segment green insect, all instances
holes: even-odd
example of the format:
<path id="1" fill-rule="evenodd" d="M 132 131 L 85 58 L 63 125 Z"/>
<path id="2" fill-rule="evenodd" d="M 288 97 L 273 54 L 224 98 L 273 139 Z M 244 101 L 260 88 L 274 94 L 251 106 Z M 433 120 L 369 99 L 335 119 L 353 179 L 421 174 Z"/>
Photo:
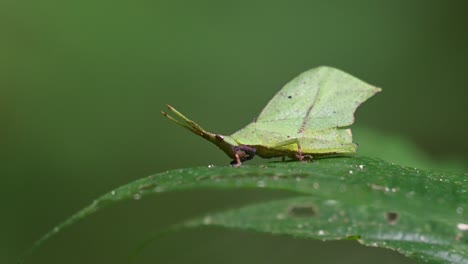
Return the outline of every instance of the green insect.
<path id="1" fill-rule="evenodd" d="M 352 142 L 352 133 L 348 126 L 354 123 L 354 113 L 359 105 L 381 90 L 337 69 L 322 66 L 309 70 L 301 74 L 285 85 L 270 101 L 255 120 L 242 129 L 229 136 L 222 135 L 208 132 L 171 106 L 166 107 L 182 120 L 179 121 L 162 110 L 163 115 L 174 122 L 213 143 L 226 153 L 232 160 L 231 165 L 238 166 L 257 155 L 263 158 L 288 157 L 298 160 L 310 159 L 314 156 L 320 156 L 336 154 L 348 154 L 356 152 L 357 145 Z"/>

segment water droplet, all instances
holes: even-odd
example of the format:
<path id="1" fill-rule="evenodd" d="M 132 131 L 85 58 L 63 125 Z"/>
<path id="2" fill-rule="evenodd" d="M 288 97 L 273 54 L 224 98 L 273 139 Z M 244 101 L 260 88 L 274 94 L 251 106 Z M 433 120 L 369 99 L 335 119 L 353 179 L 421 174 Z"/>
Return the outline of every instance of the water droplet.
<path id="1" fill-rule="evenodd" d="M 205 216 L 203 220 L 203 224 L 208 225 L 212 224 L 213 222 L 213 220 L 211 216 Z"/>
<path id="2" fill-rule="evenodd" d="M 296 177 L 296 181 L 300 182 L 301 181 L 302 181 L 301 177 Z"/>
<path id="3" fill-rule="evenodd" d="M 320 188 L 320 184 L 318 182 L 314 182 L 313 184 L 313 188 L 315 189 L 319 189 Z"/>
<path id="4" fill-rule="evenodd" d="M 58 227 L 54 227 L 53 232 L 56 233 L 60 231 L 60 228 Z"/>
<path id="5" fill-rule="evenodd" d="M 159 186 L 155 188 L 154 187 L 154 191 L 158 193 L 164 191 L 164 188 Z"/>
<path id="6" fill-rule="evenodd" d="M 426 241 L 426 239 L 424 235 L 422 235 L 418 238 L 422 241 Z"/>
<path id="7" fill-rule="evenodd" d="M 462 231 L 468 231 L 468 224 L 460 223 L 458 225 L 457 223 L 457 228 Z"/>
<path id="8" fill-rule="evenodd" d="M 302 224 L 298 224 L 297 226 L 299 229 L 303 228 L 303 225 Z"/>
<path id="9" fill-rule="evenodd" d="M 457 214 L 461 214 L 459 215 L 463 214 L 464 208 L 460 206 L 459 207 L 458 206 L 456 210 Z"/>
<path id="10" fill-rule="evenodd" d="M 353 171 L 351 170 L 349 170 L 349 174 L 353 174 Z"/>
<path id="11" fill-rule="evenodd" d="M 261 188 L 265 187 L 265 185 L 266 185 L 264 181 L 258 181 L 257 184 L 257 186 Z"/>
<path id="12" fill-rule="evenodd" d="M 318 233 L 318 235 L 322 236 L 326 233 L 322 230 L 319 230 Z"/>
<path id="13" fill-rule="evenodd" d="M 115 195 L 116 193 L 116 191 L 114 189 L 112 192 L 111 190 L 111 195 Z"/>
<path id="14" fill-rule="evenodd" d="M 215 165 L 212 164 L 208 165 L 208 168 L 213 168 L 214 166 Z"/>
<path id="15" fill-rule="evenodd" d="M 370 184 L 370 186 L 373 190 L 377 190 L 382 191 L 380 190 L 385 190 L 385 187 L 380 185 L 372 184 Z"/>
<path id="16" fill-rule="evenodd" d="M 137 200 L 141 199 L 141 194 L 137 193 L 138 194 L 134 194 L 133 197 L 136 201 Z"/>
<path id="17" fill-rule="evenodd" d="M 361 170 L 364 169 L 364 165 L 359 165 L 359 167 Z"/>
<path id="18" fill-rule="evenodd" d="M 144 190 L 150 189 L 155 187 L 157 185 L 154 183 L 145 183 L 147 184 L 143 184 L 138 187 L 138 189 L 143 191 Z"/>
<path id="19" fill-rule="evenodd" d="M 284 215 L 286 214 L 280 213 L 279 212 L 276 216 L 276 217 L 278 220 L 282 220 L 285 219 L 286 216 Z"/>
<path id="20" fill-rule="evenodd" d="M 327 200 L 326 199 L 325 204 L 330 205 L 336 205 L 337 203 L 337 201 L 335 200 Z"/>

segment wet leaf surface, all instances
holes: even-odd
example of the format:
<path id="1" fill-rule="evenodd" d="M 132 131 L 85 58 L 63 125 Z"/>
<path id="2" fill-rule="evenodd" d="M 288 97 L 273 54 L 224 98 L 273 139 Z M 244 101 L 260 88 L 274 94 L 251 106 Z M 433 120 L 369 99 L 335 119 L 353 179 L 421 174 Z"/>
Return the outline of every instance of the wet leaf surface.
<path id="1" fill-rule="evenodd" d="M 396 250 L 413 259 L 429 263 L 468 263 L 468 176 L 462 173 L 438 172 L 405 167 L 366 157 L 341 157 L 316 160 L 312 162 L 278 162 L 256 165 L 245 165 L 238 168 L 212 166 L 172 170 L 149 176 L 120 187 L 102 196 L 83 209 L 60 224 L 36 243 L 35 248 L 66 227 L 111 204 L 133 199 L 138 200 L 152 195 L 168 192 L 198 189 L 231 189 L 244 188 L 284 190 L 299 194 L 296 197 L 257 204 L 251 204 L 241 208 L 211 214 L 205 217 L 186 222 L 185 226 L 211 225 L 323 240 L 356 239 L 366 245 L 388 248 Z"/>

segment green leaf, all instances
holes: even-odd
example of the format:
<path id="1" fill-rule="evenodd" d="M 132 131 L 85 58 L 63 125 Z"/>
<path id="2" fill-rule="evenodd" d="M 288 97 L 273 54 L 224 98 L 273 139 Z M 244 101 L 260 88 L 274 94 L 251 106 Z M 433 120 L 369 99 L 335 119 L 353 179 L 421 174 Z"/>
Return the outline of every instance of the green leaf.
<path id="1" fill-rule="evenodd" d="M 37 242 L 34 247 L 39 245 L 68 226 L 111 204 L 133 199 L 139 200 L 150 195 L 166 192 L 208 188 L 217 189 L 255 188 L 260 189 L 279 189 L 296 193 L 302 197 L 243 208 L 239 210 L 213 215 L 214 223 L 225 226 L 314 238 L 320 233 L 316 226 L 327 232 L 327 239 L 345 239 L 349 237 L 360 237 L 363 242 L 395 249 L 410 257 L 435 263 L 447 263 L 458 258 L 460 264 L 468 262 L 467 242 L 468 178 L 466 174 L 458 173 L 443 173 L 404 167 L 385 162 L 381 160 L 364 157 L 343 157 L 316 160 L 310 163 L 300 162 L 281 162 L 256 165 L 248 165 L 238 168 L 213 166 L 173 170 L 153 175 L 133 182 L 118 188 L 104 195 L 56 227 Z M 337 215 L 336 221 L 346 221 L 340 215 L 342 211 L 349 221 L 349 225 L 331 225 L 327 216 Z M 297 226 L 293 228 L 294 221 L 311 221 L 308 227 L 303 225 L 304 231 L 299 235 Z M 283 225 L 273 227 L 271 223 L 277 223 L 280 212 L 289 220 Z M 308 205 L 313 206 L 317 216 L 312 217 Z M 255 217 L 263 217 L 264 220 L 256 222 Z M 296 205 L 302 205 L 302 208 L 292 209 Z M 241 223 L 234 219 L 245 219 Z M 295 214 L 304 216 L 295 218 Z M 414 243 L 419 239 L 420 243 Z"/>
<path id="2" fill-rule="evenodd" d="M 360 204 L 350 204 L 343 200 L 334 200 L 308 196 L 306 197 L 296 197 L 282 200 L 246 206 L 242 208 L 219 213 L 210 214 L 185 223 L 184 227 L 217 226 L 277 234 L 290 235 L 296 237 L 322 240 L 324 241 L 346 239 L 356 240 L 363 245 L 393 249 L 420 262 L 437 263 L 468 263 L 467 243 L 454 242 L 463 238 L 461 232 L 455 232 L 453 224 L 448 223 L 441 219 L 430 218 L 419 209 L 406 206 L 384 208 L 377 206 L 370 205 L 364 201 Z"/>

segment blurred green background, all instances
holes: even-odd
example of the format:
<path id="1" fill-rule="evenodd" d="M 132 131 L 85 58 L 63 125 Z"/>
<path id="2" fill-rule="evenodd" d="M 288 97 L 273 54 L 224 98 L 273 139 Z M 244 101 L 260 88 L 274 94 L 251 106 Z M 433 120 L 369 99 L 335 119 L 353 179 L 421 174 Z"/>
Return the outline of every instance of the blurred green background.
<path id="1" fill-rule="evenodd" d="M 468 159 L 467 122 L 468 21 L 466 1 L 165 1 L 158 0 L 114 1 L 3 0 L 0 4 L 0 145 L 2 185 L 0 228 L 0 263 L 11 263 L 44 233 L 101 194 L 125 183 L 150 174 L 179 167 L 225 165 L 230 160 L 215 147 L 168 122 L 159 113 L 166 103 L 172 104 L 209 130 L 227 135 L 251 121 L 278 90 L 288 81 L 301 72 L 319 65 L 335 66 L 385 90 L 358 109 L 356 126 L 371 128 L 389 135 L 401 135 L 436 160 L 457 160 L 458 164 L 466 164 Z M 129 202 L 105 210 L 74 226 L 48 242 L 31 258 L 29 263 L 123 263 L 136 246 L 158 230 L 183 219 L 210 211 L 289 195 L 280 192 L 226 191 L 207 191 L 169 194 L 146 200 Z M 362 247 L 352 241 L 327 243 L 216 229 L 206 229 L 173 234 L 151 244 L 138 259 L 138 263 L 349 263 L 412 263 L 395 253 L 386 250 Z M 389 149 L 378 149 L 378 142 L 373 147 L 385 154 Z M 364 149 L 366 139 L 361 137 L 360 144 Z"/>

